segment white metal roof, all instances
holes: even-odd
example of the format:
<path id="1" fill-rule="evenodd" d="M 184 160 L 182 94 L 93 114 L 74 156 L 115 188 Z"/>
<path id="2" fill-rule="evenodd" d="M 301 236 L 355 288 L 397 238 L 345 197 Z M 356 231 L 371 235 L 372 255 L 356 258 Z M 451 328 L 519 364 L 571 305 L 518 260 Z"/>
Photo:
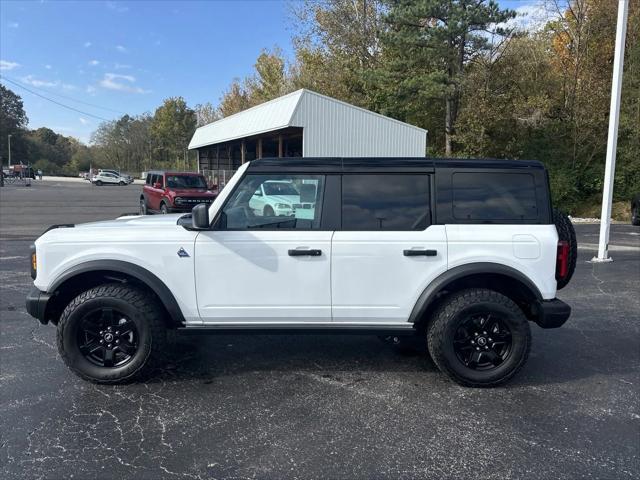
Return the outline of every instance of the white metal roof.
<path id="1" fill-rule="evenodd" d="M 255 135 L 288 127 L 307 127 L 310 115 L 297 111 L 300 107 L 304 108 L 309 105 L 325 104 L 331 107 L 332 115 L 339 114 L 336 109 L 343 111 L 341 115 L 361 117 L 362 121 L 374 121 L 379 124 L 389 122 L 389 127 L 408 129 L 426 138 L 426 130 L 396 120 L 305 89 L 300 90 L 264 103 L 201 127 L 197 129 L 192 138 L 188 148 L 192 149 Z M 324 118 L 319 120 L 323 123 L 332 119 Z"/>

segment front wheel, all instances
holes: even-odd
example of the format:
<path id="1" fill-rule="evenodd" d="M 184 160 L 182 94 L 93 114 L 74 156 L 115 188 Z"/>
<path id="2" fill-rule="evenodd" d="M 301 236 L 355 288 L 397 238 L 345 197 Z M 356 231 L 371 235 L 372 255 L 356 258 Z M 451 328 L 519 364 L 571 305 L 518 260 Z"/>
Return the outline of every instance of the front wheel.
<path id="1" fill-rule="evenodd" d="M 453 380 L 461 385 L 473 387 L 493 387 L 504 383 L 514 376 L 524 365 L 528 357 L 531 344 L 531 336 L 529 324 L 521 309 L 509 298 L 495 291 L 483 289 L 470 289 L 455 293 L 443 301 L 427 328 L 427 343 L 432 359 L 439 369 Z"/>
<path id="2" fill-rule="evenodd" d="M 143 197 L 141 200 L 140 198 L 139 209 L 139 214 L 142 215 L 147 215 L 147 209 L 146 202 Z"/>
<path id="3" fill-rule="evenodd" d="M 120 181 L 119 184 L 119 186 L 125 186 L 126 184 L 124 181 Z"/>
<path id="4" fill-rule="evenodd" d="M 81 378 L 92 382 L 104 384 L 122 383 L 143 375 L 155 364 L 159 362 L 166 345 L 166 332 L 161 311 L 158 307 L 155 299 L 144 291 L 130 285 L 119 283 L 112 283 L 99 286 L 86 291 L 75 298 L 65 309 L 59 321 L 57 333 L 57 343 L 59 352 L 66 365 Z"/>
<path id="5" fill-rule="evenodd" d="M 160 207 L 160 210 L 161 214 L 168 214 L 168 208 L 165 203 L 162 203 Z"/>

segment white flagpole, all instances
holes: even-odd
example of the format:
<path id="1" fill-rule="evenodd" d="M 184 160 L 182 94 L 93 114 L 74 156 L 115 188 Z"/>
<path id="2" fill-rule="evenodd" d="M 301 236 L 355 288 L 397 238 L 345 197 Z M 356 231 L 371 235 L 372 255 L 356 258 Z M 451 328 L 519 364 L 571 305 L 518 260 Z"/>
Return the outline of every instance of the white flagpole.
<path id="1" fill-rule="evenodd" d="M 599 241 L 598 255 L 591 260 L 595 262 L 607 262 L 612 261 L 608 254 L 608 249 L 614 180 L 620 104 L 623 70 L 625 42 L 629 0 L 619 0 L 617 22 L 615 49 L 611 95 L 610 112 L 604 184 Z"/>

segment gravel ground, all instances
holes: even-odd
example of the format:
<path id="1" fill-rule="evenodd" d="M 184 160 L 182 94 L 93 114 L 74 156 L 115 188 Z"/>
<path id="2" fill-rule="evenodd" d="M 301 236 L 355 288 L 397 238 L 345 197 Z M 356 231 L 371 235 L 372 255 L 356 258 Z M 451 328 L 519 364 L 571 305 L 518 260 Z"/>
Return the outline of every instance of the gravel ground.
<path id="1" fill-rule="evenodd" d="M 533 325 L 533 346 L 530 360 L 518 377 L 505 387 L 488 390 L 462 388 L 444 379 L 425 353 L 403 354 L 369 336 L 217 336 L 179 339 L 167 355 L 167 365 L 143 383 L 120 386 L 98 386 L 79 380 L 66 369 L 55 350 L 55 328 L 41 325 L 24 312 L 24 298 L 31 284 L 28 269 L 28 245 L 47 225 L 105 219 L 136 209 L 140 186 L 96 187 L 81 183 L 44 182 L 29 188 L 10 186 L 0 190 L 0 464 L 1 479 L 68 478 L 202 479 L 211 478 L 446 478 L 529 479 L 584 478 L 640 478 L 640 295 L 640 228 L 623 225 L 612 226 L 611 253 L 614 263 L 588 264 L 598 245 L 598 225 L 577 225 L 580 246 L 577 272 L 571 284 L 558 295 L 574 308 L 570 321 L 559 330 L 543 330 Z"/>

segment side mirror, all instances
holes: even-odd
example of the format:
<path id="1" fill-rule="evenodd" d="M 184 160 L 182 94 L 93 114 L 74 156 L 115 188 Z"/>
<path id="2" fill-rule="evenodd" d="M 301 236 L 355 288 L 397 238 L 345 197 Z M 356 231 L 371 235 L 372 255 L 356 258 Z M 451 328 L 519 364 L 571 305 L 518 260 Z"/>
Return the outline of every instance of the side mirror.
<path id="1" fill-rule="evenodd" d="M 195 229 L 208 229 L 210 225 L 208 212 L 209 208 L 207 204 L 202 203 L 193 207 L 191 215 L 192 215 L 192 227 Z"/>

